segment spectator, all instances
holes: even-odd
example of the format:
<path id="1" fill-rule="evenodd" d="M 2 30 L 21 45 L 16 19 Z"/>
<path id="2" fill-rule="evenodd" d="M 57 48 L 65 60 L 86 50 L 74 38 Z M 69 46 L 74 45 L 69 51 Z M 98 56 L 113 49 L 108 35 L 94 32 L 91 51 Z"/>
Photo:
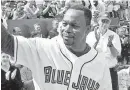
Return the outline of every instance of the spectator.
<path id="1" fill-rule="evenodd" d="M 1 13 L 2 17 L 5 17 L 6 13 L 6 7 L 5 6 L 1 6 L 2 14 Z"/>
<path id="2" fill-rule="evenodd" d="M 57 30 L 59 22 L 58 20 L 53 20 L 52 23 L 52 30 L 50 30 L 48 37 L 50 39 L 58 35 L 59 34 Z"/>
<path id="3" fill-rule="evenodd" d="M 22 80 L 21 82 L 21 77 L 19 69 L 14 66 L 11 65 L 10 60 L 10 56 L 8 54 L 2 53 L 1 56 L 1 61 L 2 59 L 1 66 L 1 90 L 21 90 L 23 85 Z"/>
<path id="4" fill-rule="evenodd" d="M 98 0 L 93 0 L 92 7 L 92 14 L 93 16 L 92 21 L 93 27 L 96 23 L 97 26 L 98 21 L 97 23 L 97 18 L 102 15 L 105 14 L 105 6 L 103 2 L 99 2 Z"/>
<path id="5" fill-rule="evenodd" d="M 62 1 L 58 3 L 58 9 L 59 7 L 57 14 L 58 15 L 63 16 L 63 15 L 67 10 L 70 6 L 70 3 L 66 1 L 67 2 L 64 1 Z"/>
<path id="6" fill-rule="evenodd" d="M 110 17 L 113 17 L 113 14 L 112 14 L 114 6 L 113 3 L 111 3 L 107 5 L 106 8 L 106 12 L 108 12 Z"/>
<path id="7" fill-rule="evenodd" d="M 33 19 L 37 18 L 37 13 L 39 12 L 39 8 L 36 8 L 35 3 L 35 1 L 33 0 L 28 0 L 27 4 L 25 5 L 24 10 L 27 15 L 28 20 L 29 19 Z"/>
<path id="8" fill-rule="evenodd" d="M 34 31 L 32 31 L 31 36 L 32 37 L 41 37 L 41 38 L 45 36 L 42 36 L 41 28 L 40 24 L 36 23 L 35 25 L 34 23 Z"/>
<path id="9" fill-rule="evenodd" d="M 126 20 L 129 21 L 130 21 L 130 8 L 129 1 L 126 1 L 127 6 L 126 7 L 125 12 Z"/>
<path id="10" fill-rule="evenodd" d="M 122 50 L 121 52 L 121 56 L 117 58 L 120 60 L 118 61 L 124 64 L 128 64 L 129 60 L 128 54 L 129 56 L 128 52 L 128 48 L 130 48 L 130 46 L 128 42 L 128 37 L 126 33 L 126 29 L 122 27 L 118 28 L 118 31 L 117 32 L 120 38 Z"/>
<path id="11" fill-rule="evenodd" d="M 119 77 L 118 75 L 119 81 L 119 90 L 130 90 L 130 66 L 126 67 L 128 68 L 121 69 L 118 73 Z"/>
<path id="12" fill-rule="evenodd" d="M 23 2 L 22 4 L 21 2 L 17 4 L 17 9 L 14 11 L 13 16 L 13 20 L 26 19 L 27 17 L 27 16 L 24 11 Z"/>
<path id="13" fill-rule="evenodd" d="M 8 2 L 6 3 L 5 4 L 5 14 L 4 18 L 7 19 L 12 19 L 12 12 L 11 14 L 12 8 L 10 7 L 10 3 Z"/>
<path id="14" fill-rule="evenodd" d="M 20 64 L 16 65 L 20 70 L 22 82 L 23 82 L 23 90 L 35 90 L 33 80 L 32 73 L 30 69 L 22 65 L 18 65 Z"/>
<path id="15" fill-rule="evenodd" d="M 126 9 L 127 8 L 127 4 L 126 1 L 121 1 L 120 4 L 121 8 L 120 6 L 120 19 L 122 20 L 126 20 L 125 8 Z"/>
<path id="16" fill-rule="evenodd" d="M 54 18 L 54 14 L 52 10 L 51 3 L 44 3 L 42 15 L 44 18 Z"/>
<path id="17" fill-rule="evenodd" d="M 43 4 L 38 4 L 37 7 L 39 8 L 39 12 L 37 14 L 37 18 L 43 18 L 43 15 L 42 17 L 43 13 L 43 9 L 44 11 Z"/>
<path id="18" fill-rule="evenodd" d="M 119 12 L 118 14 L 120 7 L 121 6 L 117 4 L 113 6 L 113 9 L 112 14 L 114 15 L 111 15 L 115 18 L 119 18 Z"/>
<path id="19" fill-rule="evenodd" d="M 22 35 L 22 32 L 20 28 L 18 27 L 14 27 L 13 32 L 14 35 Z"/>
<path id="20" fill-rule="evenodd" d="M 112 84 L 113 90 L 118 90 L 118 81 L 117 72 L 114 71 L 114 67 L 116 66 L 117 62 L 116 57 L 117 59 L 118 54 L 119 56 L 121 52 L 121 45 L 119 37 L 116 33 L 108 29 L 109 25 L 110 25 L 111 21 L 107 14 L 106 14 L 102 16 L 98 19 L 99 27 L 95 30 L 89 33 L 86 40 L 88 44 L 96 49 L 97 49 L 98 52 L 102 52 L 105 53 L 106 57 L 106 60 L 108 60 L 108 67 L 109 65 L 112 80 Z"/>
<path id="21" fill-rule="evenodd" d="M 1 23 L 6 27 L 4 28 L 8 29 L 7 20 L 3 17 L 1 17 Z"/>

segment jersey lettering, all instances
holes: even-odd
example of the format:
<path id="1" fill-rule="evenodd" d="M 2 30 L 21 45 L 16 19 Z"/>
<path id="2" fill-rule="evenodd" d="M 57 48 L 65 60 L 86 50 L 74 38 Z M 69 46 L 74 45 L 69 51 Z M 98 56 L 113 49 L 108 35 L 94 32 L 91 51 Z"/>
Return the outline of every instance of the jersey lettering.
<path id="1" fill-rule="evenodd" d="M 58 84 L 62 84 L 63 82 L 64 74 L 64 70 L 60 70 L 62 71 L 58 70 L 57 77 L 57 82 Z"/>
<path id="2" fill-rule="evenodd" d="M 49 83 L 50 81 L 52 69 L 52 67 L 50 66 L 46 67 L 44 67 L 45 79 L 45 83 Z"/>
<path id="3" fill-rule="evenodd" d="M 72 87 L 73 88 L 77 90 L 86 90 L 87 87 L 87 90 L 98 90 L 100 85 L 99 84 L 99 83 L 95 81 L 90 78 L 89 80 L 89 78 L 85 76 L 79 75 L 78 82 L 76 83 L 73 82 Z"/>
<path id="4" fill-rule="evenodd" d="M 48 83 L 57 84 L 55 83 L 59 84 L 63 84 L 67 86 L 69 86 L 70 79 L 71 75 L 71 72 L 70 71 L 60 70 L 52 69 L 52 67 L 50 66 L 46 66 L 48 67 L 44 67 L 45 81 L 45 83 Z M 72 83 L 72 88 L 76 90 L 98 90 L 100 86 L 99 83 L 92 79 L 82 75 L 79 75 L 78 80 L 75 84 L 75 82 Z"/>
<path id="5" fill-rule="evenodd" d="M 50 66 L 46 66 L 48 67 L 44 67 L 45 81 L 45 83 L 50 83 L 50 80 L 52 84 L 56 84 L 55 83 L 59 84 L 63 84 L 67 86 L 69 86 L 70 79 L 71 73 L 70 71 L 60 70 L 52 69 L 52 67 Z M 57 78 L 56 79 L 56 77 L 57 77 Z"/>
<path id="6" fill-rule="evenodd" d="M 70 71 L 66 71 L 64 82 L 64 85 L 69 86 L 70 79 L 71 75 L 71 72 Z"/>

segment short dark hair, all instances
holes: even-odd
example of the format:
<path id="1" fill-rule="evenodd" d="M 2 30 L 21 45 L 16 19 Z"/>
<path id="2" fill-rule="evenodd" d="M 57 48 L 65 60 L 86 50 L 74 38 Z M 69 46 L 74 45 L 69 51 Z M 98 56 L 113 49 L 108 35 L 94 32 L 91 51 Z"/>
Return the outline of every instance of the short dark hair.
<path id="1" fill-rule="evenodd" d="M 91 24 L 92 14 L 90 10 L 84 6 L 82 5 L 74 5 L 69 8 L 70 9 L 80 10 L 84 12 L 84 14 L 86 21 L 86 25 L 90 25 Z"/>

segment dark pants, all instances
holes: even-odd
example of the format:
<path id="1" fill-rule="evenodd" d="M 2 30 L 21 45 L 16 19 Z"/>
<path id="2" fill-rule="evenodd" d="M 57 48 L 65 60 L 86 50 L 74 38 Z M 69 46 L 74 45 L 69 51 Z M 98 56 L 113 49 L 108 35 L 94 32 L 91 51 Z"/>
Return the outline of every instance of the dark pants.
<path id="1" fill-rule="evenodd" d="M 118 78 L 117 71 L 114 70 L 114 68 L 110 68 L 110 71 L 112 83 L 112 89 L 115 90 L 119 90 L 118 83 Z"/>

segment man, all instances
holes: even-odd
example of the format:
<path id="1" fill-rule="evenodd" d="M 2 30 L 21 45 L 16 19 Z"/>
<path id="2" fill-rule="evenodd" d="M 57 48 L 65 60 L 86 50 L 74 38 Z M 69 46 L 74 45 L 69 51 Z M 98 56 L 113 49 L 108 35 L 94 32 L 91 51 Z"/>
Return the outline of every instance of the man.
<path id="1" fill-rule="evenodd" d="M 8 2 L 6 3 L 5 4 L 5 16 L 4 17 L 7 21 L 7 19 L 11 19 L 12 17 L 12 13 L 11 15 L 12 8 L 10 7 L 10 3 Z"/>
<path id="2" fill-rule="evenodd" d="M 99 27 L 97 28 L 93 31 L 88 34 L 86 41 L 88 44 L 96 49 L 97 49 L 98 52 L 102 52 L 105 53 L 106 61 L 107 63 L 108 61 L 108 67 L 109 65 L 112 79 L 113 86 L 113 90 L 118 90 L 117 87 L 118 89 L 118 84 L 117 80 L 118 80 L 117 76 L 117 72 L 114 71 L 113 67 L 115 67 L 117 63 L 117 59 L 116 59 L 119 54 L 120 56 L 121 50 L 121 45 L 119 35 L 114 32 L 108 29 L 109 25 L 110 25 L 111 21 L 108 16 L 107 14 L 104 15 L 98 18 Z"/>
<path id="3" fill-rule="evenodd" d="M 32 37 L 42 37 L 41 28 L 39 24 L 37 23 L 35 24 L 34 25 L 34 31 L 32 33 Z"/>
<path id="4" fill-rule="evenodd" d="M 97 23 L 97 18 L 105 13 L 105 4 L 104 3 L 100 1 L 100 2 L 97 0 L 93 0 L 92 5 L 92 16 L 93 16 L 92 20 L 92 24 L 93 26 L 97 25 L 98 21 Z"/>
<path id="5" fill-rule="evenodd" d="M 22 32 L 20 28 L 18 27 L 14 27 L 13 30 L 13 34 L 16 35 L 22 35 Z"/>
<path id="6" fill-rule="evenodd" d="M 26 6 L 25 4 L 24 10 L 27 15 L 27 18 L 30 19 L 36 19 L 37 17 L 38 11 L 39 13 L 39 8 L 36 8 L 35 5 L 35 1 L 33 0 L 28 0 Z"/>
<path id="7" fill-rule="evenodd" d="M 21 90 L 35 90 L 33 79 L 31 70 L 26 67 L 22 65 L 14 65 L 17 66 L 20 70 L 21 77 L 23 84 L 23 89 Z"/>
<path id="8" fill-rule="evenodd" d="M 129 54 L 128 52 L 129 48 L 128 50 L 129 46 L 128 39 L 129 38 L 126 32 L 127 29 L 122 27 L 121 27 L 117 29 L 117 32 L 120 38 L 122 50 L 121 51 L 121 57 L 118 58 L 119 61 L 123 64 L 128 64 L 129 60 L 129 56 L 128 58 Z"/>
<path id="9" fill-rule="evenodd" d="M 17 9 L 14 11 L 13 16 L 13 20 L 28 19 L 27 18 L 27 16 L 24 11 L 23 3 L 19 2 L 17 5 Z"/>
<path id="10" fill-rule="evenodd" d="M 20 63 L 30 68 L 32 71 L 34 78 L 38 84 L 41 90 L 45 89 L 46 90 L 74 90 L 78 89 L 87 90 L 112 90 L 111 87 L 111 82 L 109 70 L 106 63 L 104 57 L 100 58 L 104 54 L 98 54 L 96 50 L 90 47 L 86 43 L 86 37 L 87 35 L 90 31 L 91 15 L 91 11 L 88 9 L 82 6 L 77 5 L 68 9 L 63 18 L 60 29 L 61 30 L 59 36 L 56 37 L 52 39 L 38 38 L 27 39 L 27 38 L 13 36 L 9 34 L 6 32 L 4 27 L 2 25 L 2 49 L 3 51 L 12 55 L 16 57 L 16 63 Z"/>
<path id="11" fill-rule="evenodd" d="M 20 72 L 18 68 L 14 66 L 10 63 L 10 55 L 3 53 L 1 55 L 1 90 L 21 90 L 23 85 L 21 78 Z"/>

